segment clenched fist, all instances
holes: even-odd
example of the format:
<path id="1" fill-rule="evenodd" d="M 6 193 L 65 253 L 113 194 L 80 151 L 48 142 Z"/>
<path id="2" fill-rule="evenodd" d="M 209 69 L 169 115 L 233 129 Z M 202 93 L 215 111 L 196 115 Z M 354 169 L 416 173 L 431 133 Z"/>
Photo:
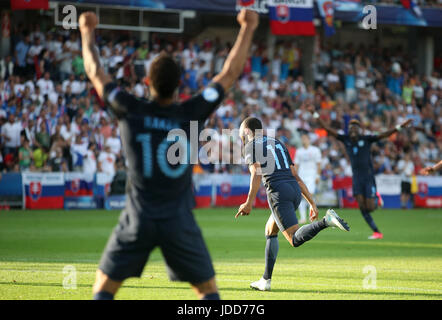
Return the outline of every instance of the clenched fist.
<path id="1" fill-rule="evenodd" d="M 98 19 L 95 13 L 93 12 L 85 12 L 80 15 L 79 21 L 79 25 L 80 31 L 93 31 L 96 27 L 98 23 Z"/>

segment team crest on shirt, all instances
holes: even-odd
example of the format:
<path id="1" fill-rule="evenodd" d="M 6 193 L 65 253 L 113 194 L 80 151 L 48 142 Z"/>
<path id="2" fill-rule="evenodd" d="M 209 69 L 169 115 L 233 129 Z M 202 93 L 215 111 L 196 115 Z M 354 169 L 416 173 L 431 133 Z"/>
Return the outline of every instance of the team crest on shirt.
<path id="1" fill-rule="evenodd" d="M 32 181 L 30 184 L 30 195 L 32 200 L 35 201 L 36 201 L 41 197 L 42 193 L 42 186 L 41 182 L 37 181 Z"/>
<path id="2" fill-rule="evenodd" d="M 219 94 L 217 90 L 216 89 L 212 87 L 209 87 L 205 89 L 202 94 L 204 99 L 208 102 L 214 102 L 219 98 Z"/>
<path id="3" fill-rule="evenodd" d="M 277 6 L 276 7 L 276 14 L 279 21 L 279 22 L 286 23 L 290 20 L 290 8 L 286 5 L 282 4 Z"/>
<path id="4" fill-rule="evenodd" d="M 227 182 L 225 182 L 220 185 L 220 191 L 222 196 L 225 197 L 229 197 L 231 193 L 231 184 Z"/>
<path id="5" fill-rule="evenodd" d="M 360 146 L 358 147 L 363 147 L 365 143 L 363 140 L 359 140 L 358 145 Z"/>

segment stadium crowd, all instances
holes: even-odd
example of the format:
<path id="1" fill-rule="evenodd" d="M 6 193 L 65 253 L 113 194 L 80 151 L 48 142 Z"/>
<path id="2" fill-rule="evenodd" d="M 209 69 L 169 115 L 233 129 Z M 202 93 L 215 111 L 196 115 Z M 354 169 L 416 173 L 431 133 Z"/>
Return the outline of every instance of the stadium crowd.
<path id="1" fill-rule="evenodd" d="M 269 59 L 269 50 L 262 43 L 255 43 L 241 79 L 205 125 L 219 132 L 219 138 L 223 146 L 237 144 L 239 140 L 221 130 L 238 128 L 244 118 L 252 115 L 261 118 L 266 128 L 275 130 L 278 138 L 288 145 L 292 156 L 301 145 L 301 134 L 308 133 L 312 142 L 322 150 L 323 180 L 335 175 L 351 175 L 351 167 L 341 144 L 329 137 L 316 123 L 307 108 L 313 104 L 323 119 L 342 132 L 346 132 L 350 119 L 359 119 L 363 124 L 365 133 L 377 133 L 395 126 L 407 119 L 413 119 L 413 127 L 377 144 L 373 152 L 376 173 L 396 173 L 408 176 L 440 159 L 442 147 L 442 84 L 441 61 L 435 59 L 435 72 L 429 77 L 417 75 L 415 58 L 408 56 L 402 48 L 379 48 L 375 46 L 356 46 L 351 43 L 343 47 L 328 43 L 316 52 L 314 68 L 314 85 L 306 85 L 302 67 L 303 51 L 296 41 L 277 43 L 273 59 Z M 119 170 L 124 170 L 124 160 L 117 121 L 109 114 L 85 75 L 78 33 L 43 33 L 37 25 L 31 33 L 20 32 L 14 36 L 13 54 L 0 60 L 0 170 L 12 172 L 27 171 L 63 171 L 106 172 L 113 175 Z M 192 41 L 171 43 L 152 36 L 151 43 L 128 39 L 110 42 L 99 38 L 101 63 L 125 89 L 141 98 L 149 98 L 148 81 L 145 77 L 154 58 L 164 50 L 175 57 L 182 67 L 182 78 L 178 99 L 183 102 L 209 83 L 212 76 L 220 71 L 231 46 L 215 39 L 199 43 Z M 195 172 L 246 172 L 245 166 L 225 164 L 196 165 Z"/>

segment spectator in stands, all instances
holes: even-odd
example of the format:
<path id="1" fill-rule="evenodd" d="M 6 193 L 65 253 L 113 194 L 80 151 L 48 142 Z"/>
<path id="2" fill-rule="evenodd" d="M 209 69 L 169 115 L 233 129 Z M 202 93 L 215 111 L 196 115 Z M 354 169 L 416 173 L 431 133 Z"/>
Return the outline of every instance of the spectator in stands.
<path id="1" fill-rule="evenodd" d="M 48 159 L 48 152 L 49 150 L 45 147 L 41 146 L 36 148 L 33 152 L 32 159 L 33 157 L 33 169 L 30 170 L 33 171 L 43 171 L 43 169 L 46 165 L 46 163 Z"/>
<path id="2" fill-rule="evenodd" d="M 119 137 L 118 136 L 116 127 L 115 126 L 112 130 L 111 135 L 110 137 L 106 139 L 105 146 L 110 148 L 110 152 L 111 152 L 118 158 L 116 159 L 120 158 L 121 154 L 121 141 Z"/>
<path id="3" fill-rule="evenodd" d="M 28 70 L 27 66 L 27 62 L 26 60 L 30 46 L 30 39 L 29 35 L 25 35 L 23 40 L 18 43 L 15 48 L 15 73 L 20 76 L 24 76 L 28 74 L 30 70 Z"/>
<path id="4" fill-rule="evenodd" d="M 50 133 L 48 125 L 46 121 L 41 121 L 40 124 L 40 131 L 35 134 L 35 145 L 38 147 L 45 147 L 46 149 L 50 149 L 51 141 Z"/>
<path id="5" fill-rule="evenodd" d="M 87 144 L 84 144 L 80 135 L 76 135 L 75 142 L 71 144 L 70 150 L 72 158 L 72 162 L 73 170 L 77 172 L 79 172 L 83 171 L 83 168 L 84 158 L 87 154 Z"/>
<path id="6" fill-rule="evenodd" d="M 116 156 L 112 153 L 110 147 L 105 145 L 104 150 L 103 149 L 100 153 L 98 159 L 98 172 L 102 172 L 107 174 L 111 176 L 112 180 L 115 175 L 116 171 Z"/>
<path id="7" fill-rule="evenodd" d="M 13 76 L 14 74 L 14 64 L 10 55 L 7 55 L 7 56 L 1 59 L 0 62 L 0 75 L 1 79 L 8 80 L 10 76 Z"/>
<path id="8" fill-rule="evenodd" d="M 26 61 L 28 69 L 31 73 L 35 73 L 38 61 L 38 57 L 44 48 L 41 42 L 41 39 L 36 37 L 37 38 L 34 38 L 33 42 L 29 48 L 28 52 L 27 53 L 27 57 Z"/>
<path id="9" fill-rule="evenodd" d="M 48 95 L 54 92 L 54 86 L 53 82 L 50 78 L 50 74 L 49 72 L 45 72 L 44 75 L 44 77 L 39 79 L 36 84 L 40 89 L 40 91 L 43 96 Z"/>
<path id="10" fill-rule="evenodd" d="M 411 188 L 412 184 L 412 176 L 414 175 L 415 169 L 413 162 L 412 163 L 409 150 L 405 150 L 408 151 L 404 154 L 404 158 L 400 160 L 397 165 L 397 174 L 400 174 L 401 178 L 401 207 L 404 209 L 408 209 L 408 205 L 409 201 L 412 196 Z"/>
<path id="11" fill-rule="evenodd" d="M 313 103 L 325 121 L 345 133 L 349 121 L 354 118 L 364 123 L 366 133 L 374 134 L 409 118 L 413 119 L 416 128 L 394 135 L 391 140 L 376 146 L 375 163 L 378 172 L 388 174 L 396 171 L 404 148 L 411 145 L 410 160 L 416 168 L 428 166 L 441 157 L 442 140 L 440 132 L 441 125 L 442 77 L 437 65 L 434 73 L 428 77 L 415 74 L 414 60 L 395 48 L 374 50 L 365 46 L 324 44 L 316 53 L 314 85 L 306 83 L 302 69 L 303 59 L 302 45 L 282 41 L 277 43 L 273 57 L 269 58 L 269 50 L 262 44 L 256 43 L 250 60 L 245 67 L 243 77 L 227 95 L 222 105 L 205 125 L 221 133 L 222 129 L 236 127 L 247 115 L 261 118 L 266 127 L 276 130 L 279 137 L 287 143 L 289 150 L 299 146 L 299 134 L 308 130 L 313 143 L 323 151 L 325 160 L 321 167 L 325 178 L 330 178 L 332 174 L 352 174 L 348 162 L 343 159 L 343 150 L 317 128 L 305 108 L 306 104 Z M 7 170 L 16 170 L 20 163 L 17 149 L 20 145 L 20 132 L 29 141 L 29 148 L 38 156 L 31 161 L 30 170 L 44 170 L 41 162 L 43 146 L 50 150 L 48 163 L 53 171 L 73 169 L 71 149 L 77 146 L 87 153 L 83 160 L 83 171 L 94 172 L 95 153 L 107 158 L 105 145 L 110 146 L 110 154 L 118 155 L 124 164 L 117 127 L 83 74 L 78 34 L 55 29 L 46 34 L 34 26 L 31 36 L 22 33 L 12 52 L 14 67 L 11 73 L 11 61 L 7 57 L 0 61 L 0 128 L 1 149 L 0 158 Z M 181 63 L 183 74 L 178 97 L 185 101 L 205 84 L 211 73 L 217 73 L 232 45 L 214 39 L 205 41 L 193 40 L 186 44 L 153 37 L 151 51 L 146 41 L 137 46 L 133 39 L 119 39 L 116 32 L 112 40 L 102 39 L 99 49 L 103 65 L 119 75 L 123 88 L 141 98 L 149 96 L 148 84 L 144 79 L 152 61 L 162 50 L 166 50 Z M 201 166 L 210 170 L 241 172 L 236 166 L 208 166 Z M 144 66 L 136 70 L 135 65 Z"/>
<path id="12" fill-rule="evenodd" d="M 16 121 L 16 116 L 12 111 L 8 117 L 8 121 L 1 128 L 1 137 L 4 142 L 3 154 L 6 155 L 11 154 L 16 157 L 18 149 L 20 146 L 20 136 L 22 128 L 20 121 Z"/>
<path id="13" fill-rule="evenodd" d="M 19 159 L 20 171 L 24 172 L 29 170 L 31 164 L 33 159 L 33 153 L 31 148 L 30 147 L 29 142 L 23 135 L 22 137 L 22 141 L 21 146 L 19 149 Z"/>
<path id="14" fill-rule="evenodd" d="M 110 189 L 110 195 L 124 195 L 126 190 L 126 185 L 127 175 L 124 164 L 120 159 L 117 163 L 117 170 L 115 175 L 112 181 Z"/>
<path id="15" fill-rule="evenodd" d="M 50 159 L 49 161 L 49 165 L 51 169 L 52 172 L 66 172 L 68 171 L 68 167 L 67 160 L 63 157 L 63 153 L 62 148 L 58 147 L 55 150 L 55 156 Z"/>
<path id="16" fill-rule="evenodd" d="M 87 174 L 95 174 L 97 171 L 96 147 L 95 143 L 90 143 L 86 154 L 84 157 L 83 162 L 83 172 Z"/>

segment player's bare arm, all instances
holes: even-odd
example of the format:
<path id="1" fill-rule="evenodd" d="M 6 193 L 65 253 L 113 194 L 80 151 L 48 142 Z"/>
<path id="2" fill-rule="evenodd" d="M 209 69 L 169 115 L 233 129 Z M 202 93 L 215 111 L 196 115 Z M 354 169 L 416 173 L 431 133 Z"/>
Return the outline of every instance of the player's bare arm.
<path id="1" fill-rule="evenodd" d="M 235 218 L 237 218 L 241 215 L 249 215 L 253 207 L 253 203 L 255 202 L 256 196 L 260 187 L 262 177 L 260 173 L 261 171 L 261 167 L 259 163 L 255 163 L 255 164 L 249 166 L 249 169 L 251 174 L 250 183 L 250 187 L 248 195 L 247 201 L 240 206 Z"/>
<path id="2" fill-rule="evenodd" d="M 85 72 L 95 88 L 100 98 L 103 98 L 105 86 L 112 81 L 110 76 L 106 74 L 99 61 L 99 57 L 95 45 L 95 29 L 98 23 L 97 16 L 92 12 L 84 12 L 79 19 L 79 25 L 82 41 L 82 49 L 84 62 Z"/>
<path id="3" fill-rule="evenodd" d="M 442 160 L 433 166 L 431 166 L 421 169 L 420 174 L 424 175 L 426 176 L 437 172 L 442 169 Z"/>
<path id="4" fill-rule="evenodd" d="M 302 180 L 297 173 L 297 172 L 294 165 L 290 166 L 292 174 L 298 183 L 301 190 L 301 192 L 306 201 L 308 202 L 312 209 L 312 215 L 310 216 L 310 220 L 313 221 L 317 219 L 319 214 L 319 211 L 314 201 L 312 196 L 304 182 Z"/>
<path id="5" fill-rule="evenodd" d="M 246 62 L 253 38 L 254 33 L 259 24 L 259 15 L 257 12 L 245 9 L 242 9 L 238 15 L 237 20 L 241 27 L 235 43 L 230 53 L 227 58 L 222 70 L 221 73 L 213 78 L 213 82 L 219 83 L 223 87 L 225 91 L 229 90 L 242 73 Z"/>
<path id="6" fill-rule="evenodd" d="M 412 123 L 412 119 L 410 119 L 400 125 L 396 126 L 396 127 L 378 135 L 379 140 L 380 139 L 384 139 L 389 137 L 393 134 L 400 131 L 408 126 Z"/>
<path id="7" fill-rule="evenodd" d="M 329 135 L 334 137 L 337 138 L 338 136 L 338 132 L 334 129 L 327 125 L 320 117 L 319 113 L 315 110 L 314 106 L 310 106 L 306 109 L 311 112 L 313 116 L 321 127 L 326 130 Z"/>

